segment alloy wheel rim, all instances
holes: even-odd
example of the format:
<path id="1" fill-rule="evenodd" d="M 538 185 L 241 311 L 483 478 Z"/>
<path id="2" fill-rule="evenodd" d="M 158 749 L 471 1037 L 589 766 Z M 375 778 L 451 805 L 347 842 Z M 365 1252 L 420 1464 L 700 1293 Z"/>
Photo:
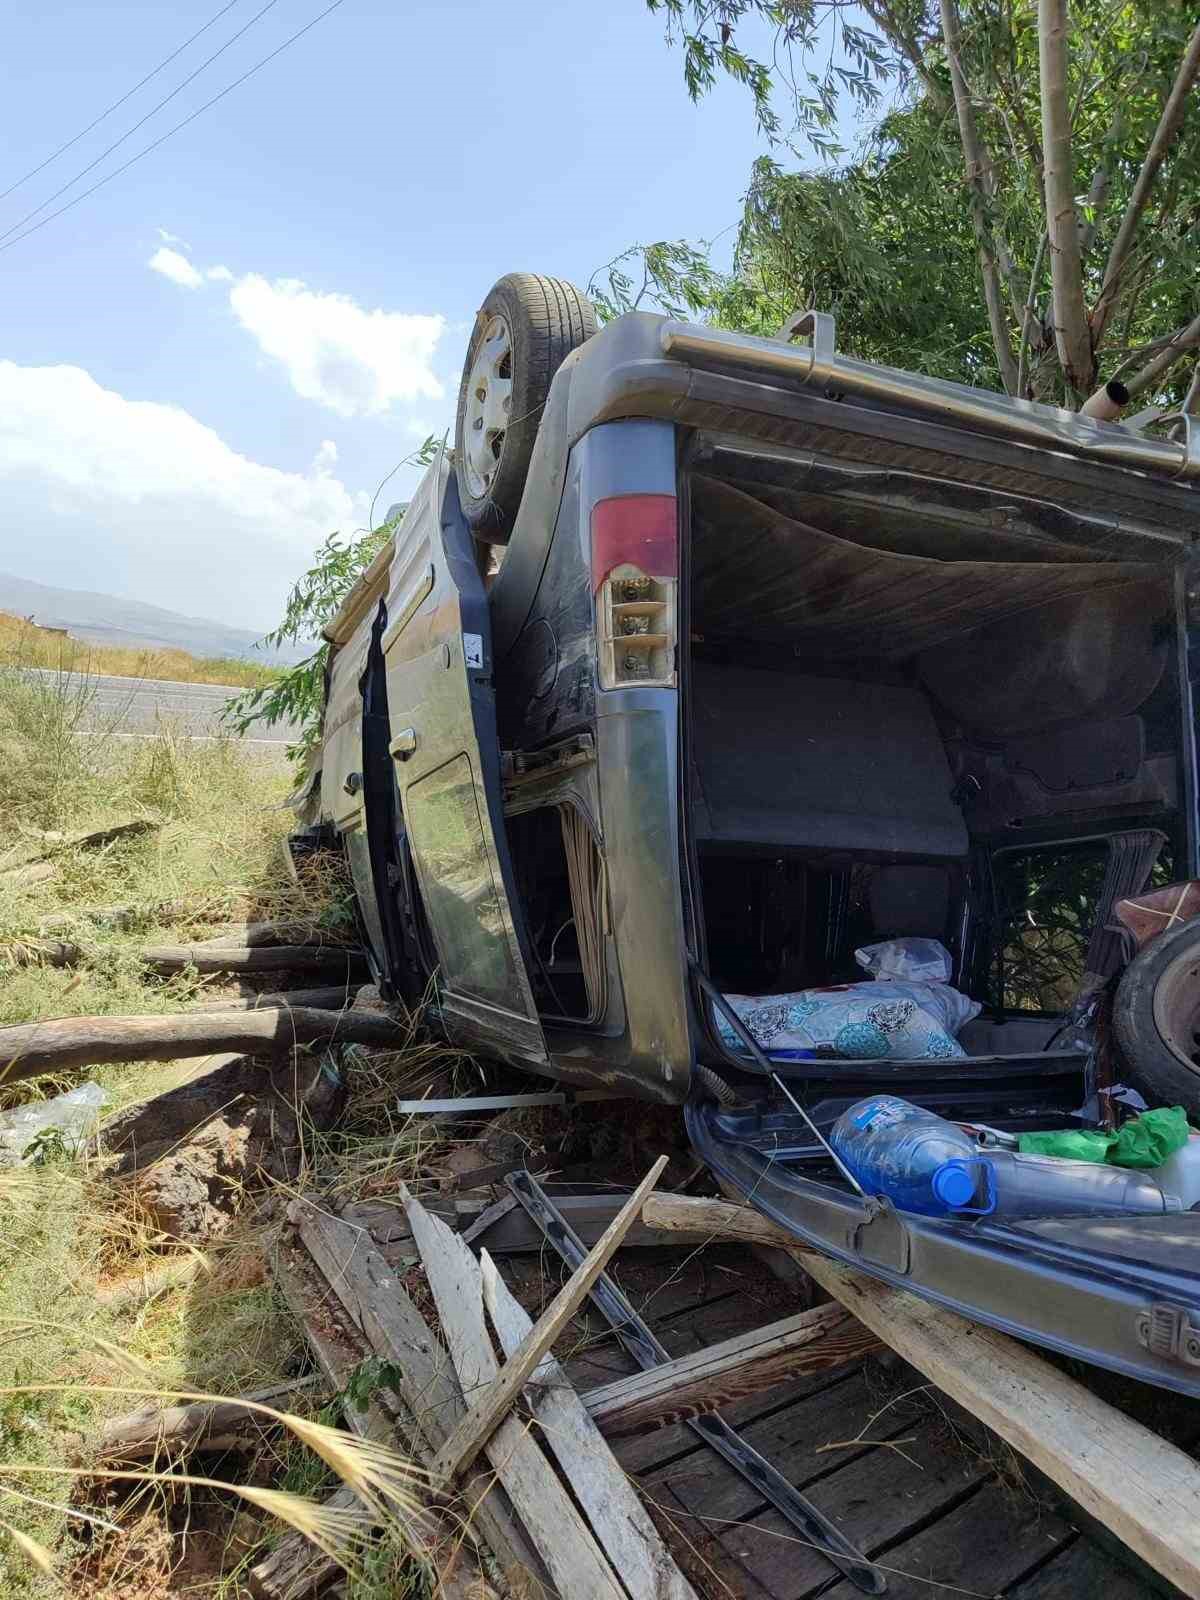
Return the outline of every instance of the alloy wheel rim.
<path id="1" fill-rule="evenodd" d="M 490 493 L 501 462 L 510 418 L 512 383 L 512 335 L 504 316 L 495 315 L 486 325 L 468 376 L 463 445 L 468 482 L 472 495 L 482 500 Z"/>

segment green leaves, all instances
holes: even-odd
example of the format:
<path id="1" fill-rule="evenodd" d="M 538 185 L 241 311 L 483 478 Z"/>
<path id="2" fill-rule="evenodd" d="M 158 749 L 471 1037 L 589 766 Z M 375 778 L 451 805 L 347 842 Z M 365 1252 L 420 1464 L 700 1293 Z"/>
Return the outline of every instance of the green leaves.
<path id="1" fill-rule="evenodd" d="M 316 553 L 313 563 L 291 589 L 280 624 L 264 636 L 264 644 L 275 649 L 287 643 L 319 640 L 323 628 L 330 623 L 356 580 L 391 538 L 403 517 L 402 512 L 376 529 L 358 530 L 347 539 L 337 532 L 328 535 Z M 272 725 L 290 722 L 301 728 L 300 739 L 288 749 L 289 759 L 303 766 L 319 738 L 329 646 L 321 641 L 308 656 L 267 685 L 242 692 L 228 702 L 222 716 L 237 734 L 244 734 L 257 720 Z M 380 489 L 403 466 L 429 466 L 443 442 L 437 435 L 429 435 L 417 450 L 404 457 L 380 484 Z"/>

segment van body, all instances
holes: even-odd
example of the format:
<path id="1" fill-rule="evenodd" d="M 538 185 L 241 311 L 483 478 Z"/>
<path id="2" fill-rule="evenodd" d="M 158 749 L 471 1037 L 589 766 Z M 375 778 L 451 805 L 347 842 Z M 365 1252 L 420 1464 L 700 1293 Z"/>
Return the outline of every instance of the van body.
<path id="1" fill-rule="evenodd" d="M 335 624 L 321 757 L 298 806 L 305 825 L 337 835 L 350 865 L 373 966 L 386 993 L 414 1002 L 435 980 L 439 1018 L 454 1042 L 561 1082 L 682 1105 L 692 1144 L 724 1186 L 831 1256 L 1025 1338 L 1191 1394 L 1200 1393 L 1200 1215 L 974 1219 L 915 1216 L 855 1191 L 832 1160 L 824 1137 L 849 1104 L 882 1089 L 953 1118 L 1009 1131 L 1086 1126 L 1096 1118 L 1095 1041 L 1078 1022 L 1079 998 L 1116 971 L 1115 899 L 1198 874 L 1194 716 L 1196 457 L 1191 444 L 838 357 L 827 318 L 810 318 L 811 346 L 743 337 L 634 312 L 610 324 L 567 358 L 550 387 L 512 537 L 493 575 L 464 516 L 447 452 L 429 469 L 392 541 L 350 594 Z M 958 1035 L 964 1058 L 765 1060 L 731 1024 L 725 993 L 769 997 L 853 980 L 855 948 L 906 934 L 939 939 L 952 954 L 955 986 L 984 1008 Z"/>

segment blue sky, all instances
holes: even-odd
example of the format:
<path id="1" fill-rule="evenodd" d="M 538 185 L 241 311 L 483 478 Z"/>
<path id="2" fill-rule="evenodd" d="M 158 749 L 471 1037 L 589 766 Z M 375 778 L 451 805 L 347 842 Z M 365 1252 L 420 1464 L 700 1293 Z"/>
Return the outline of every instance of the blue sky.
<path id="1" fill-rule="evenodd" d="M 354 526 L 381 477 L 422 435 L 451 421 L 466 328 L 490 283 L 509 269 L 539 270 L 583 282 L 627 244 L 661 238 L 714 236 L 734 223 L 758 141 L 747 94 L 723 84 L 697 109 L 684 93 L 680 62 L 642 2 L 418 0 L 403 6 L 348 0 L 262 72 L 113 183 L 9 249 L 0 237 L 0 569 L 45 582 L 117 593 L 255 628 L 273 623 L 285 590 L 325 531 Z M 218 10 L 219 0 L 21 4 L 9 9 L 0 86 L 0 190 L 70 137 Z M 221 21 L 93 133 L 0 203 L 0 236 L 97 155 L 259 9 L 264 0 L 239 0 Z M 65 200 L 221 88 L 322 9 L 322 0 L 279 0 L 260 21 Z M 411 488 L 414 474 L 400 473 L 383 493 L 381 508 Z"/>

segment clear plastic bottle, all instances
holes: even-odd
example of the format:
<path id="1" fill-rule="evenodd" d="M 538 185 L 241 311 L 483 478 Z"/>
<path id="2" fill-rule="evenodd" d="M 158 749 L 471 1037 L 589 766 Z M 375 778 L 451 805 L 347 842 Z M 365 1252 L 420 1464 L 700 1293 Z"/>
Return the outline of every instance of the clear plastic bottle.
<path id="1" fill-rule="evenodd" d="M 898 1209 L 933 1216 L 975 1216 L 1016 1217 L 1177 1212 L 1183 1208 L 1180 1197 L 1168 1191 L 1148 1173 L 1099 1164 L 979 1148 L 972 1136 L 942 1117 L 892 1096 L 876 1096 L 856 1103 L 840 1117 L 829 1137 L 838 1155 L 868 1193 L 888 1197 Z"/>
<path id="2" fill-rule="evenodd" d="M 1160 1166 L 1150 1174 L 1165 1192 L 1178 1198 L 1183 1210 L 1190 1210 L 1200 1204 L 1200 1134 L 1192 1133 L 1184 1146 L 1175 1152 Z"/>
<path id="3" fill-rule="evenodd" d="M 947 1196 L 937 1193 L 933 1176 L 950 1162 L 973 1163 L 980 1153 L 973 1138 L 952 1122 L 896 1097 L 881 1094 L 856 1103 L 840 1116 L 829 1139 L 838 1155 L 868 1194 L 887 1196 L 898 1209 L 941 1217 L 961 1208 L 950 1203 L 956 1198 L 968 1205 L 978 1184 L 964 1171 L 963 1181 L 949 1183 Z"/>

